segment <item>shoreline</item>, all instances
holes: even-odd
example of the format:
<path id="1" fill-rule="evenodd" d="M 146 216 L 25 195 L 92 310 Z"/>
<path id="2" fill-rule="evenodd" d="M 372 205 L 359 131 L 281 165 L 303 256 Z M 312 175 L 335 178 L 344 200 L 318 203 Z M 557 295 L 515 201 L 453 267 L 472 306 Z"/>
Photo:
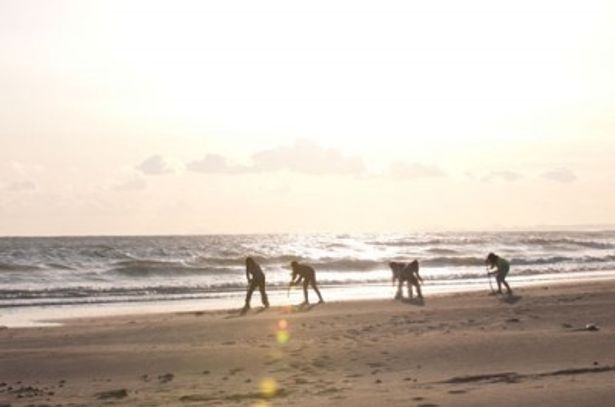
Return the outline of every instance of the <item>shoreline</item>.
<path id="1" fill-rule="evenodd" d="M 31 328 L 57 326 L 69 323 L 71 319 L 90 318 L 101 318 L 121 316 L 132 316 L 186 312 L 212 312 L 237 310 L 243 306 L 245 291 L 234 291 L 206 297 L 128 301 L 122 301 L 106 303 L 88 303 L 48 305 L 28 305 L 13 307 L 0 307 L 0 328 Z M 361 287 L 351 286 L 320 286 L 326 301 L 330 303 L 342 302 L 387 300 L 393 298 L 396 288 L 386 284 L 372 284 Z M 518 281 L 521 277 L 508 278 L 514 291 L 518 288 L 539 287 L 552 285 L 589 284 L 596 282 L 615 280 L 615 269 L 602 272 L 569 274 L 574 277 L 554 279 L 544 276 L 526 281 Z M 422 286 L 426 298 L 466 293 L 470 294 L 489 291 L 487 280 L 483 282 L 459 283 L 428 285 Z M 267 291 L 273 307 L 284 307 L 302 302 L 301 288 L 295 288 L 290 296 L 286 296 L 287 290 L 279 288 Z M 255 291 L 252 301 L 252 308 L 260 307 L 260 295 Z M 310 290 L 310 298 L 314 299 L 314 293 Z"/>
<path id="2" fill-rule="evenodd" d="M 198 406 L 233 405 L 250 407 L 285 405 L 304 406 L 333 404 L 359 406 L 387 404 L 394 406 L 513 406 L 524 405 L 565 406 L 605 406 L 615 397 L 615 347 L 615 280 L 578 284 L 563 284 L 517 289 L 513 300 L 507 301 L 483 292 L 427 297 L 424 304 L 384 300 L 334 302 L 306 307 L 274 307 L 263 312 L 254 309 L 241 318 L 236 311 L 199 311 L 73 319 L 60 327 L 0 330 L 0 402 L 13 406 L 30 405 Z M 594 324 L 596 331 L 585 329 L 587 324 Z"/>

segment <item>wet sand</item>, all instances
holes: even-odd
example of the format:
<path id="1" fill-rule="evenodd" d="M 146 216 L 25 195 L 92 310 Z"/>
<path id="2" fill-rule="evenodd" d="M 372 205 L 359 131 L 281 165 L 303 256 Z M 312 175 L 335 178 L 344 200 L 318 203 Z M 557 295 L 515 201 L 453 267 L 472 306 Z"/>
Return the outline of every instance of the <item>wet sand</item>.
<path id="1" fill-rule="evenodd" d="M 512 299 L 489 296 L 487 292 L 456 294 L 426 299 L 425 303 L 387 300 L 332 303 L 307 307 L 275 307 L 261 312 L 257 307 L 242 317 L 237 311 L 175 313 L 72 320 L 62 327 L 0 329 L 0 406 L 287 406 L 343 405 L 354 406 L 559 406 L 608 406 L 615 400 L 615 280 L 606 282 L 518 289 Z"/>

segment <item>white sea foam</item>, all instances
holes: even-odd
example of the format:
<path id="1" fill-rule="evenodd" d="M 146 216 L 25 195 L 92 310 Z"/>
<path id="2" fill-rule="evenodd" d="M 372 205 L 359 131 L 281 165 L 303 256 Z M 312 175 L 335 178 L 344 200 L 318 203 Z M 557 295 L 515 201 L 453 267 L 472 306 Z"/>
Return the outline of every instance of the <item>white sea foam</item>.
<path id="1" fill-rule="evenodd" d="M 493 251 L 510 260 L 512 265 L 510 277 L 522 281 L 533 281 L 547 276 L 556 280 L 589 277 L 606 270 L 615 270 L 615 232 L 541 232 L 397 234 L 327 235 L 246 235 L 212 236 L 35 238 L 0 238 L 0 307 L 9 308 L 27 306 L 55 306 L 66 304 L 129 303 L 191 299 L 213 300 L 221 295 L 241 296 L 246 287 L 244 258 L 252 255 L 265 271 L 269 289 L 282 291 L 289 282 L 289 264 L 293 259 L 314 265 L 319 282 L 325 289 L 348 290 L 364 289 L 378 291 L 375 287 L 388 287 L 391 278 L 387 263 L 392 260 L 400 261 L 418 259 L 421 265 L 421 274 L 429 286 L 468 286 L 479 280 L 484 285 L 486 253 Z"/>

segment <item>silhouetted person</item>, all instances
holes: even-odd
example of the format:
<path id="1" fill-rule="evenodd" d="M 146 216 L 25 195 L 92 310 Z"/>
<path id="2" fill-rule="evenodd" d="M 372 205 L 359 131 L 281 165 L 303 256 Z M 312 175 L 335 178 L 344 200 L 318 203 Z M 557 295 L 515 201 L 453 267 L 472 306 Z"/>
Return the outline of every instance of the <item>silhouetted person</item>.
<path id="1" fill-rule="evenodd" d="M 397 262 L 390 262 L 389 265 L 392 271 L 393 277 L 393 284 L 398 280 L 398 288 L 395 299 L 403 299 L 402 289 L 405 282 L 408 284 L 408 296 L 411 300 L 413 297 L 413 292 L 412 287 L 415 287 L 419 298 L 423 298 L 420 286 L 423 281 L 419 274 L 419 264 L 417 260 L 415 260 L 409 263 Z"/>
<path id="2" fill-rule="evenodd" d="M 512 291 L 509 285 L 505 280 L 508 273 L 510 269 L 510 263 L 503 258 L 493 253 L 489 253 L 486 260 L 486 264 L 490 267 L 489 275 L 495 275 L 498 288 L 497 294 L 502 294 L 502 290 L 501 287 L 503 283 L 506 288 L 509 295 L 512 295 Z"/>
<path id="3" fill-rule="evenodd" d="M 292 272 L 290 286 L 297 284 L 303 280 L 304 303 L 303 301 L 302 305 L 309 304 L 308 295 L 308 285 L 311 285 L 314 290 L 319 298 L 319 303 L 325 303 L 317 286 L 315 275 L 315 270 L 311 267 L 307 265 L 300 264 L 294 260 L 291 264 Z"/>
<path id="4" fill-rule="evenodd" d="M 261 300 L 265 308 L 269 307 L 268 298 L 265 289 L 265 276 L 260 266 L 250 257 L 246 257 L 246 275 L 249 285 L 245 301 L 245 305 L 242 311 L 244 313 L 250 309 L 250 301 L 254 291 L 258 286 L 261 296 Z"/>

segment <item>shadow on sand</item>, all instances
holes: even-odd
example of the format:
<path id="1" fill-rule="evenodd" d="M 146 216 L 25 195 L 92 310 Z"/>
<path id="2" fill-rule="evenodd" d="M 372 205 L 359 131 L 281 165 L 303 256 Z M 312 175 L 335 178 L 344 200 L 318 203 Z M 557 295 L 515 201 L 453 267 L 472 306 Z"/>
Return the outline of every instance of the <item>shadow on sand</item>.
<path id="1" fill-rule="evenodd" d="M 505 296 L 498 297 L 498 298 L 500 301 L 501 302 L 509 304 L 514 304 L 520 301 L 523 298 L 520 296 L 513 295 L 507 296 L 509 295 Z"/>
<path id="2" fill-rule="evenodd" d="M 281 314 L 282 313 L 287 313 L 285 314 L 294 313 L 303 313 L 311 311 L 314 308 L 320 304 L 316 303 L 314 304 L 308 304 L 290 305 L 286 307 L 282 308 Z"/>
<path id="3" fill-rule="evenodd" d="M 251 309 L 247 309 L 243 308 L 239 310 L 239 312 L 235 311 L 231 311 L 227 317 L 224 318 L 226 319 L 230 319 L 242 317 L 248 314 L 250 310 Z M 259 308 L 253 313 L 258 314 L 259 314 L 267 310 L 267 308 L 263 306 Z"/>
<path id="4" fill-rule="evenodd" d="M 414 297 L 410 299 L 408 298 L 401 299 L 401 302 L 405 304 L 417 306 L 425 306 L 425 302 L 424 298 L 420 297 Z"/>

